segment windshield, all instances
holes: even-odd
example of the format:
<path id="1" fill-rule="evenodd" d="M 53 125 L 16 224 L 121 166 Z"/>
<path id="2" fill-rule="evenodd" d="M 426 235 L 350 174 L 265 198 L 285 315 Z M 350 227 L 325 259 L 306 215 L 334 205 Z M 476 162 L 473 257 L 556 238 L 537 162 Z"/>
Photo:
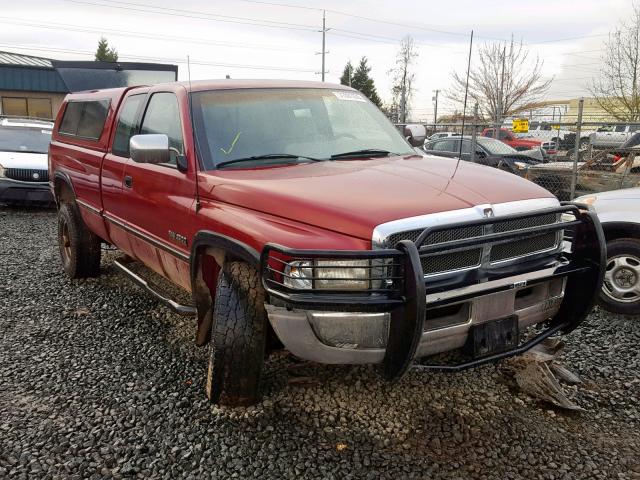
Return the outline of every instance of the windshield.
<path id="1" fill-rule="evenodd" d="M 0 127 L 0 151 L 39 153 L 47 153 L 51 137 L 51 130 L 47 129 L 33 128 L 9 127 Z"/>
<path id="2" fill-rule="evenodd" d="M 516 154 L 519 152 L 507 144 L 499 140 L 487 137 L 478 137 L 477 142 L 491 154 Z"/>
<path id="3" fill-rule="evenodd" d="M 378 150 L 404 155 L 415 153 L 398 131 L 377 108 L 359 92 L 327 89 L 245 89 L 196 92 L 192 94 L 195 131 L 204 169 L 213 169 L 216 165 L 250 157 L 289 155 L 274 163 L 292 162 L 291 156 L 305 158 L 327 160 L 336 155 L 363 150 Z M 250 162 L 237 165 L 247 166 Z"/>

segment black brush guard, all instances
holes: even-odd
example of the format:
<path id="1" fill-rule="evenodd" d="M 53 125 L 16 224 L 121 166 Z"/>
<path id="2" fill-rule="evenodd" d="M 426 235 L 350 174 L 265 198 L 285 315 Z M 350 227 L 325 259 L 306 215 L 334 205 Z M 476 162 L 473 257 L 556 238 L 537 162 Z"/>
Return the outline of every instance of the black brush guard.
<path id="1" fill-rule="evenodd" d="M 559 310 L 541 333 L 515 349 L 453 365 L 416 365 L 422 369 L 457 371 L 520 354 L 555 333 L 568 333 L 577 327 L 589 313 L 601 288 L 606 263 L 605 238 L 598 219 L 588 206 L 567 202 L 559 207 L 515 215 L 448 224 L 425 229 L 415 242 L 404 240 L 397 243 L 393 249 L 369 250 L 305 250 L 291 249 L 275 244 L 266 244 L 261 255 L 262 283 L 270 297 L 279 300 L 290 308 L 337 311 L 379 311 L 390 312 L 391 318 L 385 356 L 382 365 L 382 374 L 389 380 L 397 379 L 405 373 L 413 361 L 422 336 L 427 309 L 427 294 L 476 284 L 483 280 L 492 280 L 552 267 L 553 273 L 537 281 L 546 281 L 553 278 L 567 277 L 565 295 Z M 498 245 L 561 230 L 565 231 L 565 241 L 572 245 L 559 256 L 546 257 L 544 267 L 538 262 L 524 262 L 496 270 L 486 271 L 481 267 L 474 270 L 457 285 L 444 285 L 425 279 L 420 256 L 460 252 L 486 244 Z M 369 269 L 368 288 L 363 290 L 329 290 L 321 287 L 321 281 L 341 280 L 345 278 L 329 278 L 315 274 L 304 278 L 311 282 L 311 287 L 303 289 L 292 288 L 285 284 L 285 277 L 298 278 L 285 273 L 285 266 L 292 262 L 309 262 L 313 272 L 335 267 L 320 264 L 324 258 L 348 263 L 338 268 Z M 573 216 L 573 220 L 506 232 L 494 233 L 432 245 L 421 246 L 425 239 L 434 232 L 464 227 L 499 223 L 554 213 Z M 494 291 L 514 288 L 514 284 L 500 287 Z M 493 291 L 489 289 L 481 291 L 483 295 Z M 464 300 L 463 295 L 455 300 Z M 367 261 L 366 266 L 358 262 Z M 429 307 L 439 306 L 436 302 Z"/>

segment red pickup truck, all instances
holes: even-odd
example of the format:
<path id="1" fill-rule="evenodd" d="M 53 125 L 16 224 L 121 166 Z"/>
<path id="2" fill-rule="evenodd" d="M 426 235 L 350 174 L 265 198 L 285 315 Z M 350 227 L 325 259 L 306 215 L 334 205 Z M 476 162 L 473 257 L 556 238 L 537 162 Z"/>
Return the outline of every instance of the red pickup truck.
<path id="1" fill-rule="evenodd" d="M 501 128 L 498 133 L 498 139 L 515 149 L 521 151 L 530 150 L 536 148 L 542 148 L 545 153 L 552 155 L 557 153 L 557 146 L 556 142 L 543 140 L 534 138 L 521 138 L 514 135 L 509 129 Z M 485 128 L 482 133 L 482 136 L 494 138 L 494 128 Z"/>
<path id="2" fill-rule="evenodd" d="M 103 90 L 68 95 L 57 116 L 49 152 L 50 183 L 58 206 L 58 239 L 63 268 L 72 279 L 99 275 L 102 243 L 117 247 L 124 255 L 115 265 L 172 309 L 194 317 L 196 345 L 210 345 L 205 389 L 210 401 L 231 406 L 257 402 L 260 372 L 267 353 L 282 347 L 303 359 L 332 364 L 378 364 L 385 379 L 396 379 L 410 368 L 455 371 L 519 354 L 550 335 L 569 332 L 582 322 L 599 291 L 605 266 L 602 229 L 586 206 L 560 203 L 547 190 L 508 173 L 453 159 L 423 156 L 416 147 L 424 141 L 424 126 L 407 125 L 403 135 L 360 93 L 345 86 L 313 82 L 218 80 Z M 192 304 L 181 304 L 131 269 L 131 261 L 140 262 L 191 294 Z M 460 355 L 443 364 L 429 357 L 454 349 Z"/>

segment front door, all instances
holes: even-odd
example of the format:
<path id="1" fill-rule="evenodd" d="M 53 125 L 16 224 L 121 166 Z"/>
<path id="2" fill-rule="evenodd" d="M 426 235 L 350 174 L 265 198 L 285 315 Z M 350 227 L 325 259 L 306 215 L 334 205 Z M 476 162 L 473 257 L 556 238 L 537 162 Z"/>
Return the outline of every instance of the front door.
<path id="1" fill-rule="evenodd" d="M 162 164 L 137 163 L 129 158 L 124 169 L 124 188 L 128 203 L 132 206 L 127 211 L 126 219 L 131 229 L 130 241 L 136 257 L 158 272 L 188 289 L 189 285 L 189 264 L 190 242 L 185 233 L 193 212 L 195 193 L 195 182 L 184 173 L 178 170 L 176 161 L 178 153 L 184 155 L 184 136 L 177 96 L 172 92 L 157 92 L 150 95 L 140 124 L 140 134 L 166 134 L 172 151 L 170 161 Z"/>

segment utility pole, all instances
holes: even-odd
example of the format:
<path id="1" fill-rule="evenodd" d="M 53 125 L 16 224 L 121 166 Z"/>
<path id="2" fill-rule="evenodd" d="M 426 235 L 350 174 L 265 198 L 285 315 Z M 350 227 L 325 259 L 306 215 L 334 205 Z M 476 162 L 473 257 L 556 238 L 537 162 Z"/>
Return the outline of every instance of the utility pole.
<path id="1" fill-rule="evenodd" d="M 326 12 L 327 11 L 323 10 L 322 29 L 322 49 L 321 54 L 322 58 L 321 79 L 323 83 L 325 80 L 325 75 L 326 71 L 325 68 L 325 64 L 326 44 Z"/>
<path id="2" fill-rule="evenodd" d="M 437 123 L 437 117 L 438 103 L 438 99 L 439 91 L 441 90 L 436 89 L 435 92 L 435 96 L 431 99 L 435 102 L 434 111 L 434 130 Z"/>
<path id="3" fill-rule="evenodd" d="M 348 66 L 348 86 L 350 87 L 352 86 L 351 81 L 352 83 L 352 66 L 350 61 L 349 59 Z"/>

